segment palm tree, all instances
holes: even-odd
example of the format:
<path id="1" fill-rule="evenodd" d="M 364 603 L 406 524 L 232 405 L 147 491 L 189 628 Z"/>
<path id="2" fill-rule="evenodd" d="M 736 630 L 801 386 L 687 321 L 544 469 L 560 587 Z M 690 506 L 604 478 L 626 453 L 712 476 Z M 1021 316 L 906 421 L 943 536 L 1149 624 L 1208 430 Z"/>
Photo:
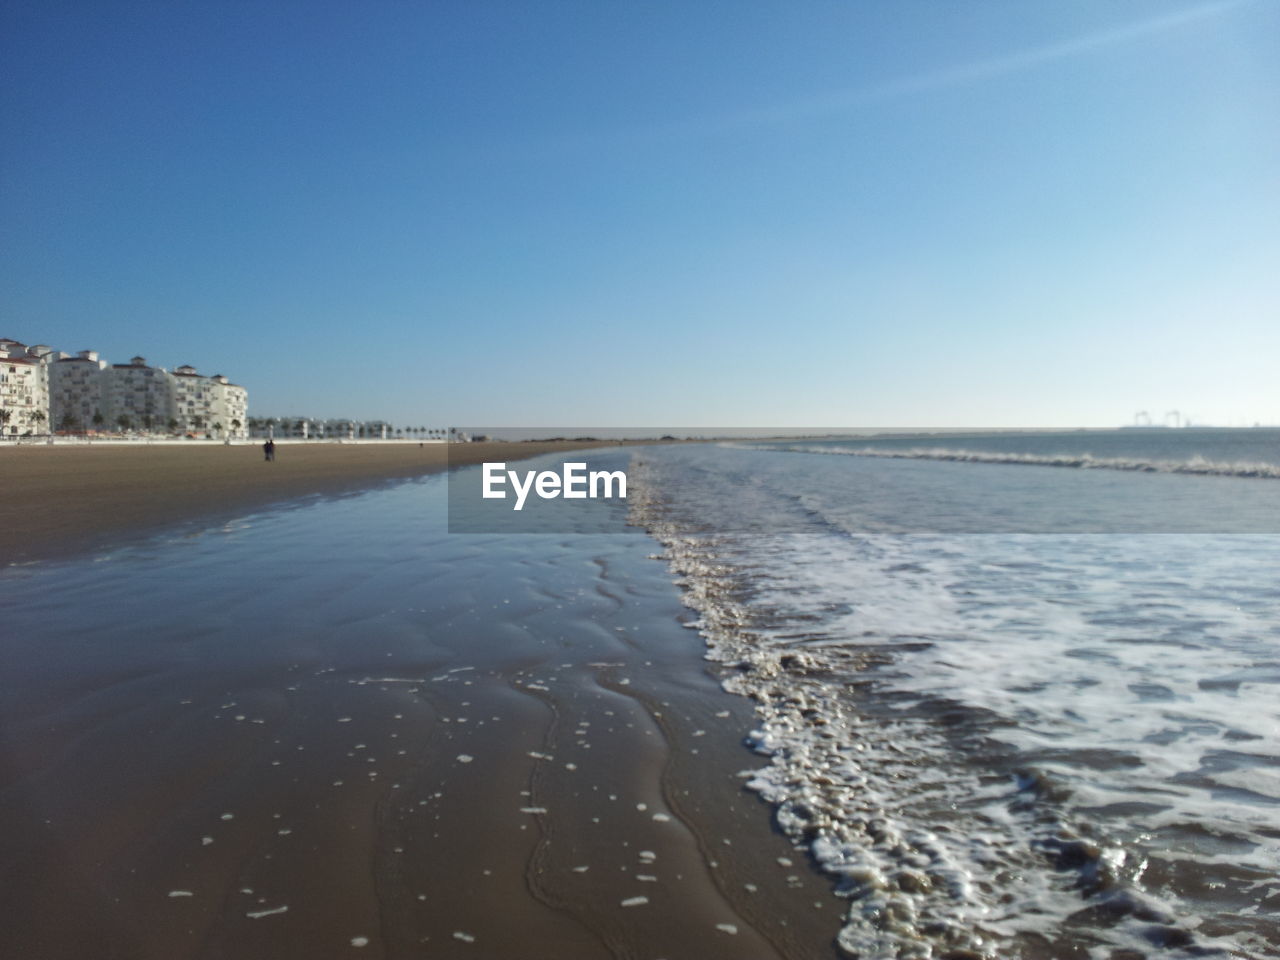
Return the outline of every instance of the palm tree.
<path id="1" fill-rule="evenodd" d="M 95 429 L 100 429 L 105 422 L 105 418 L 100 410 L 95 409 L 95 411 L 91 419 Z"/>
<path id="2" fill-rule="evenodd" d="M 213 423 L 212 428 L 216 434 L 220 434 L 223 429 L 223 425 L 220 421 Z"/>
<path id="3" fill-rule="evenodd" d="M 191 424 L 197 429 L 202 429 L 204 425 L 204 420 L 202 416 L 196 415 L 191 418 Z"/>
<path id="4" fill-rule="evenodd" d="M 142 421 L 143 425 L 148 432 L 152 430 L 155 419 L 152 415 L 148 414 L 142 417 Z"/>
<path id="5" fill-rule="evenodd" d="M 59 421 L 58 426 L 59 431 L 71 431 L 75 429 L 76 425 L 76 420 L 70 412 L 66 412 Z"/>
<path id="6" fill-rule="evenodd" d="M 43 410 L 34 410 L 30 416 L 30 419 L 36 424 L 38 428 L 44 423 L 47 417 Z"/>
<path id="7" fill-rule="evenodd" d="M 2 428 L 9 424 L 12 415 L 11 411 L 1 408 L 0 409 L 0 432 L 3 432 Z"/>
<path id="8" fill-rule="evenodd" d="M 241 430 L 242 425 L 241 421 L 237 418 L 232 418 L 231 424 L 233 432 L 237 433 Z"/>
<path id="9" fill-rule="evenodd" d="M 126 431 L 130 429 L 132 425 L 132 420 L 128 415 L 122 414 L 117 419 L 117 424 L 121 427 L 122 431 Z"/>
<path id="10" fill-rule="evenodd" d="M 179 427 L 179 421 L 175 418 L 169 418 L 167 425 L 168 429 L 172 432 L 176 432 Z"/>

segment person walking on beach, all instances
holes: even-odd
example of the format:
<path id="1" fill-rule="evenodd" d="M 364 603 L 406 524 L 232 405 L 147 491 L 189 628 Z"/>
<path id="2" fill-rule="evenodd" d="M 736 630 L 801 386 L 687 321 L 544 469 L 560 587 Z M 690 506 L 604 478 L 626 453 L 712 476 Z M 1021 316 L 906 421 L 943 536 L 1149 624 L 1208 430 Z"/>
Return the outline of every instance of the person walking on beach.
<path id="1" fill-rule="evenodd" d="M 269 462 L 274 461 L 275 447 L 273 439 L 269 439 L 263 444 L 264 456 L 264 461 Z"/>

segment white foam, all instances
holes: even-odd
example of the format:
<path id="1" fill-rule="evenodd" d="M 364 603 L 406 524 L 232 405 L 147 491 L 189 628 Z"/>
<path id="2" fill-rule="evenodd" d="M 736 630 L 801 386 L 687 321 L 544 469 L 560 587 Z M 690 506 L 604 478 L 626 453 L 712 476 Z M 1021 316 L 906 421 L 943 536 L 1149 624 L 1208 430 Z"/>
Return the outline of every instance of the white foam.
<path id="1" fill-rule="evenodd" d="M 244 915 L 248 918 L 253 919 L 259 919 L 275 915 L 283 914 L 290 909 L 286 904 L 278 907 L 258 911 L 248 912 Z"/>
<path id="2" fill-rule="evenodd" d="M 1097 457 L 1089 453 L 1071 454 L 1042 454 L 925 447 L 902 448 L 829 446 L 825 445 L 791 445 L 784 448 L 775 446 L 752 448 L 774 450 L 785 449 L 791 452 L 890 459 L 932 460 L 952 462 L 1025 465 L 1085 469 L 1101 469 L 1131 472 L 1159 473 L 1270 479 L 1280 479 L 1280 465 L 1259 461 L 1215 462 L 1196 455 L 1185 460 L 1149 459 L 1122 457 Z"/>
<path id="3" fill-rule="evenodd" d="M 1206 761 L 1242 749 L 1280 760 L 1275 682 L 1234 684 L 1231 677 L 1255 677 L 1266 650 L 1260 636 L 1280 640 L 1280 605 L 1258 585 L 1257 570 L 1278 568 L 1280 540 L 1262 537 L 901 537 L 858 535 L 838 524 L 801 533 L 691 535 L 652 471 L 632 464 L 632 519 L 660 540 L 708 646 L 708 659 L 727 665 L 723 687 L 755 701 L 758 722 L 748 741 L 769 763 L 747 785 L 776 806 L 778 823 L 854 898 L 839 939 L 844 950 L 859 955 L 892 955 L 922 948 L 924 926 L 933 925 L 946 949 L 975 949 L 1018 933 L 1058 937 L 1063 919 L 1082 908 L 1072 875 L 1047 868 L 1045 851 L 1071 823 L 1071 809 L 1132 800 L 1157 801 L 1170 812 L 1139 823 L 1139 831 L 1182 822 L 1221 824 L 1223 836 L 1244 832 L 1258 846 L 1235 857 L 1242 866 L 1280 861 L 1280 844 L 1256 832 L 1257 805 L 1190 785 Z M 977 768 L 954 762 L 966 752 L 928 712 L 949 708 L 1000 721 L 981 728 L 994 748 L 1033 758 L 1040 772 L 1072 786 L 1070 805 L 1054 810 L 1013 780 L 981 782 Z M 1236 767 L 1213 782 L 1273 798 L 1278 784 L 1269 770 Z M 1138 920 L 1090 931 L 1116 947 L 1134 948 L 1143 938 Z M 874 691 L 883 714 L 869 719 L 846 691 L 850 682 Z M 663 489 L 687 498 L 698 522 L 712 510 L 685 482 L 673 481 Z M 1125 850 L 1101 844 L 1099 867 L 1123 875 Z M 1119 751 L 1131 759 L 1117 766 L 1091 768 Z M 1022 878 L 1016 886 L 990 883 L 1000 873 Z M 808 498 L 804 508 L 821 515 L 821 499 Z M 1212 863 L 1204 854 L 1182 849 L 1178 855 Z M 1103 759 L 1074 761 L 1074 753 Z"/>

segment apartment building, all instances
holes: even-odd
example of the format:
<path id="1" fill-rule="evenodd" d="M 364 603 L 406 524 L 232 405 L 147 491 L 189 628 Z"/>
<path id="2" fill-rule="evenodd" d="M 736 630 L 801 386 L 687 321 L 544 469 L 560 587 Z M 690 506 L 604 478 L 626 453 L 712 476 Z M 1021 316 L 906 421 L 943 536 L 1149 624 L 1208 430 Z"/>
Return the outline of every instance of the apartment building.
<path id="1" fill-rule="evenodd" d="M 24 357 L 10 357 L 0 360 L 0 433 L 12 436 L 43 433 L 48 419 L 48 403 L 42 367 L 38 360 Z"/>
<path id="2" fill-rule="evenodd" d="M 217 438 L 243 438 L 248 436 L 248 391 L 222 375 L 204 376 L 188 364 L 171 371 L 149 365 L 141 355 L 124 364 L 109 364 L 94 351 L 85 350 L 73 357 L 44 345 L 28 347 L 15 339 L 0 338 L 0 434 L 7 436 L 37 435 L 53 431 L 75 432 L 93 430 L 157 433 L 179 431 Z"/>
<path id="3" fill-rule="evenodd" d="M 103 395 L 105 361 L 100 359 L 96 351 L 85 350 L 73 357 L 62 355 L 48 364 L 50 428 L 56 431 L 81 431 L 105 426 L 105 401 Z"/>

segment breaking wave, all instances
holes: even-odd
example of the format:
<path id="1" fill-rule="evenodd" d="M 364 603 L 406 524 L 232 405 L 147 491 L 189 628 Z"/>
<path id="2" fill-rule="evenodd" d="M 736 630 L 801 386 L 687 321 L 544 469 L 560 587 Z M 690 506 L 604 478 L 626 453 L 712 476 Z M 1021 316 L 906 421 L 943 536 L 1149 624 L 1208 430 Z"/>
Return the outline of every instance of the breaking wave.
<path id="1" fill-rule="evenodd" d="M 1253 613 L 1231 620 L 1234 597 L 1211 601 L 1235 569 L 1228 551 L 1218 571 L 1212 551 L 1198 566 L 1205 584 L 1176 583 L 1163 539 L 975 538 L 740 532 L 714 527 L 708 493 L 666 459 L 632 462 L 631 521 L 659 541 L 726 691 L 752 699 L 757 720 L 745 743 L 767 761 L 745 784 L 774 807 L 776 822 L 849 903 L 835 940 L 846 957 L 909 960 L 1014 957 L 1044 960 L 1277 955 L 1257 905 L 1280 889 L 1267 881 L 1279 838 L 1265 827 L 1280 786 L 1260 773 L 1268 737 L 1230 713 L 1260 696 L 1238 684 L 1221 717 L 1202 694 L 1218 695 L 1206 663 L 1238 656 L 1203 633 L 1247 634 Z M 1216 903 L 1214 893 L 1189 914 L 1184 893 L 1201 889 L 1235 890 L 1240 902 Z M 1221 792 L 1237 781 L 1248 789 L 1229 799 Z M 1123 577 L 1113 590 L 1103 571 Z"/>
<path id="2" fill-rule="evenodd" d="M 1043 454 L 923 447 L 896 449 L 838 446 L 815 444 L 726 444 L 746 449 L 832 455 L 973 463 L 1010 464 L 1082 469 L 1095 469 L 1134 472 L 1272 479 L 1280 479 L 1280 465 L 1261 462 L 1216 462 L 1197 456 L 1184 460 L 1137 459 L 1114 457 L 1096 457 L 1088 453 L 1076 454 Z"/>

